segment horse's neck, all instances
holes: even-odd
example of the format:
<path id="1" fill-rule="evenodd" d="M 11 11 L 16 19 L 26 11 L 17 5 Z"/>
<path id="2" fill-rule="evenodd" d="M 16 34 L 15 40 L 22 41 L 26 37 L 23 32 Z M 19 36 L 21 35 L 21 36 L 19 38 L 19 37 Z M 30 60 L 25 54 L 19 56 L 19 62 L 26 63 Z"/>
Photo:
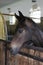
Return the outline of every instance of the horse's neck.
<path id="1" fill-rule="evenodd" d="M 43 40 L 43 33 L 40 29 L 39 31 L 42 38 Z"/>
<path id="2" fill-rule="evenodd" d="M 40 28 L 36 27 L 37 31 L 37 36 L 39 40 L 40 43 L 43 43 L 43 33 Z"/>

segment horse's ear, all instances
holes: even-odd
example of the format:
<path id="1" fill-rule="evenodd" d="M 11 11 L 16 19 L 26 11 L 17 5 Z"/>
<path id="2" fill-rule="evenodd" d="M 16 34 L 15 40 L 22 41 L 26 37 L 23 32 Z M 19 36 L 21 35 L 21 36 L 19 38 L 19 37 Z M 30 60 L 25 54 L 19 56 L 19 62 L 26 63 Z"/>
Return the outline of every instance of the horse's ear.
<path id="1" fill-rule="evenodd" d="M 15 16 L 19 22 L 21 20 L 20 16 L 18 16 L 15 12 Z"/>
<path id="2" fill-rule="evenodd" d="M 15 13 L 15 17 L 19 20 L 20 17 Z"/>
<path id="3" fill-rule="evenodd" d="M 22 13 L 23 12 L 17 11 L 19 12 L 19 16 L 22 17 L 24 17 Z"/>

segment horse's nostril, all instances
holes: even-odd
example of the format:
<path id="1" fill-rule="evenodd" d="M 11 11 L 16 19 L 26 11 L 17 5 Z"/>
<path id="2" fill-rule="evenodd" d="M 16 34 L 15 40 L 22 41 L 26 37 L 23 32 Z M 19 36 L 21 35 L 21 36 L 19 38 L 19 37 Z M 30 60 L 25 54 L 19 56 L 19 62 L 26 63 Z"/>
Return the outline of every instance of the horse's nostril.
<path id="1" fill-rule="evenodd" d="M 12 49 L 10 49 L 10 53 L 13 55 L 15 55 Z"/>

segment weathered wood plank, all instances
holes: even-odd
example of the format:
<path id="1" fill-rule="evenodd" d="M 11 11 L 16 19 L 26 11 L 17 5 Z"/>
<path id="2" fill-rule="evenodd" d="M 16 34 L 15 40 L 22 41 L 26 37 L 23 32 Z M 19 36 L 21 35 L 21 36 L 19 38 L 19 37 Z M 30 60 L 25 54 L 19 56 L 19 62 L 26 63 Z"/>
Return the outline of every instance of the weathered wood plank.
<path id="1" fill-rule="evenodd" d="M 23 56 L 19 54 L 15 55 L 17 56 L 11 55 L 11 54 L 9 50 L 7 52 L 7 65 L 43 65 L 43 62 L 40 62 L 36 60 L 34 60 L 31 58 L 24 56 Z M 3 47 L 4 42 L 0 42 L 0 65 L 5 65 L 5 56 L 4 45 Z M 32 54 L 33 55 L 38 56 L 43 58 L 43 52 L 35 51 L 31 49 L 31 51 L 29 48 L 29 50 L 25 48 L 24 48 L 19 51 L 22 51 L 26 53 Z"/>

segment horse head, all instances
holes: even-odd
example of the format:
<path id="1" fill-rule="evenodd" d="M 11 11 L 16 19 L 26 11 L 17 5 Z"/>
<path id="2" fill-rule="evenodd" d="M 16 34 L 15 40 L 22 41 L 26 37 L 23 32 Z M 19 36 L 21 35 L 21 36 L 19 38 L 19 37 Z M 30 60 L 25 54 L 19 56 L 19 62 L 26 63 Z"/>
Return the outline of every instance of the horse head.
<path id="1" fill-rule="evenodd" d="M 26 41 L 27 43 L 27 40 L 29 45 L 33 42 L 33 45 L 38 46 L 42 46 L 43 48 L 43 43 L 42 45 L 43 41 L 43 35 L 42 37 L 43 33 L 42 32 L 36 23 L 30 18 L 25 16 L 19 11 L 18 10 L 19 14 L 20 15 L 15 14 L 16 19 L 17 17 L 18 22 L 18 26 L 17 31 L 14 37 L 11 42 L 10 47 L 10 49 L 11 53 L 15 55 L 16 54 L 19 52 L 23 45 L 24 44 L 26 43 L 27 45 Z M 30 42 L 31 40 L 31 43 Z"/>

